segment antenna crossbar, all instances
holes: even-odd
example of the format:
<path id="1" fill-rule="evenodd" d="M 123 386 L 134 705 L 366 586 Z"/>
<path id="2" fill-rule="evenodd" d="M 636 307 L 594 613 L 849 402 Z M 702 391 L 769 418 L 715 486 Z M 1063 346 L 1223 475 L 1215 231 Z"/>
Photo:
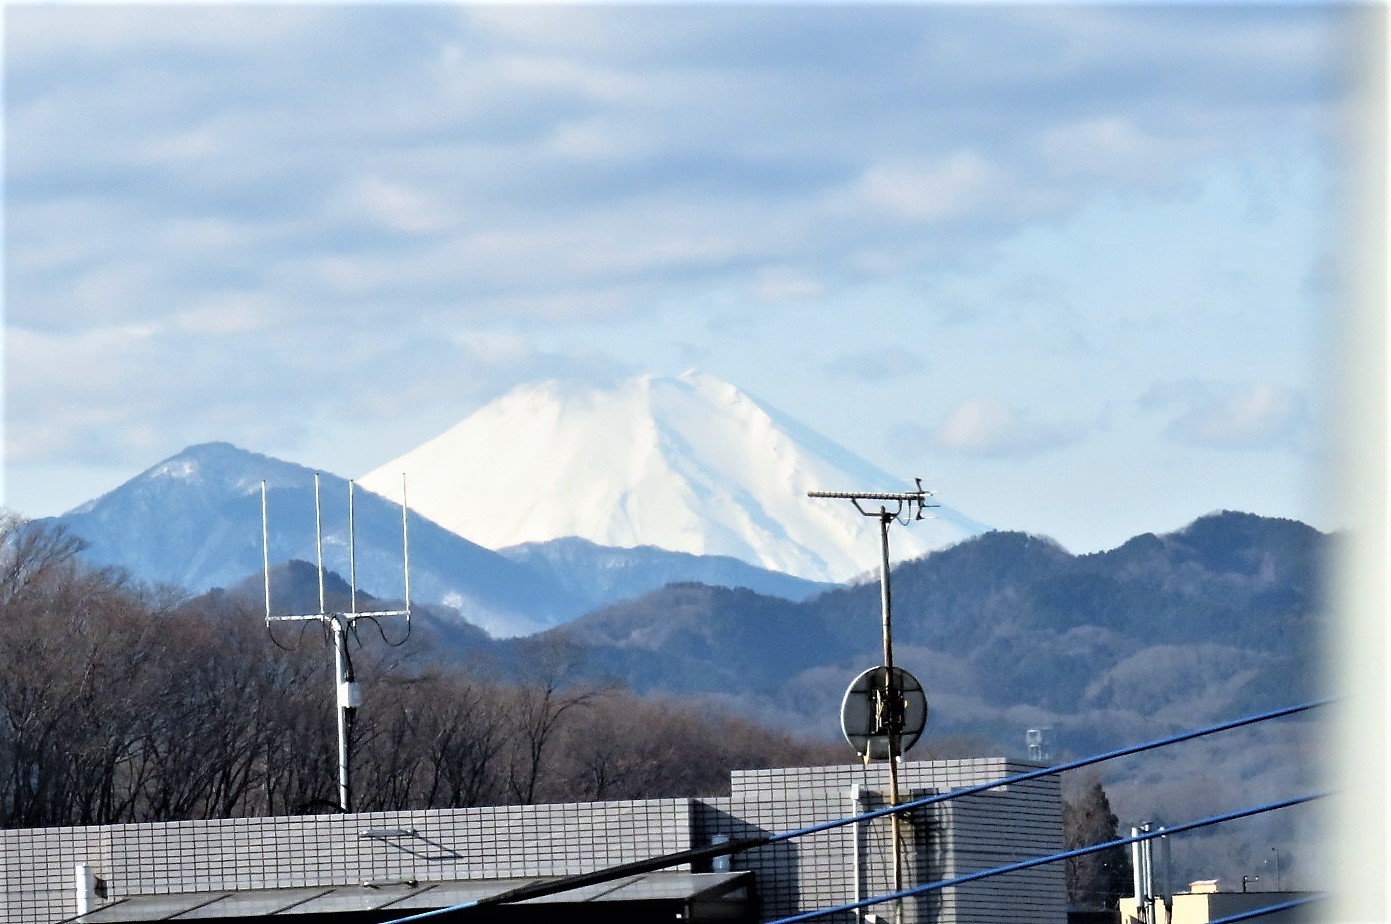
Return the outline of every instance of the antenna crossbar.
<path id="1" fill-rule="evenodd" d="M 923 491 L 889 493 L 837 492 L 812 491 L 807 493 L 807 497 L 858 500 L 913 501 L 921 500 L 934 496 L 932 492 L 923 490 Z"/>
<path id="2" fill-rule="evenodd" d="M 338 618 L 353 619 L 412 615 L 409 610 L 399 610 L 362 611 L 350 612 L 333 612 L 306 614 L 287 614 L 267 616 L 266 622 L 311 621 L 331 621 Z"/>

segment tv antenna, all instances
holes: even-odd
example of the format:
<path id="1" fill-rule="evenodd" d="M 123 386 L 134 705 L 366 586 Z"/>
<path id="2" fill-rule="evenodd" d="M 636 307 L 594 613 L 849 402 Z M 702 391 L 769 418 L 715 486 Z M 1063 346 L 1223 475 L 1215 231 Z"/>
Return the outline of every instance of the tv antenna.
<path id="1" fill-rule="evenodd" d="M 808 492 L 808 497 L 850 500 L 861 514 L 878 520 L 880 527 L 883 664 L 865 671 L 853 681 L 842 702 L 842 730 L 847 740 L 867 764 L 871 760 L 887 760 L 889 773 L 889 806 L 899 804 L 898 765 L 903 753 L 916 743 L 925 725 L 927 705 L 922 687 L 910 673 L 893 665 L 888 525 L 896 521 L 903 525 L 925 518 L 923 509 L 938 506 L 927 502 L 932 493 L 924 489 L 920 478 L 915 478 L 916 491 L 892 493 L 839 492 Z M 898 813 L 890 815 L 893 863 L 893 892 L 903 890 L 900 819 Z M 895 902 L 895 920 L 901 922 L 903 911 L 901 898 Z"/>
<path id="2" fill-rule="evenodd" d="M 411 612 L 410 601 L 408 512 L 405 478 L 402 474 L 401 518 L 403 558 L 404 609 L 359 611 L 357 605 L 355 537 L 355 482 L 348 480 L 348 543 L 350 582 L 350 604 L 347 612 L 329 610 L 326 605 L 323 554 L 322 508 L 320 497 L 320 473 L 314 474 L 315 521 L 319 609 L 316 613 L 273 615 L 271 599 L 270 562 L 266 481 L 261 481 L 262 535 L 264 576 L 265 616 L 268 632 L 274 622 L 318 622 L 331 632 L 334 647 L 338 729 L 338 807 L 343 814 L 351 811 L 350 746 L 352 726 L 361 701 L 361 686 L 356 677 L 348 647 L 348 633 L 354 632 L 357 620 L 402 616 L 406 621 L 406 637 L 409 637 Z"/>

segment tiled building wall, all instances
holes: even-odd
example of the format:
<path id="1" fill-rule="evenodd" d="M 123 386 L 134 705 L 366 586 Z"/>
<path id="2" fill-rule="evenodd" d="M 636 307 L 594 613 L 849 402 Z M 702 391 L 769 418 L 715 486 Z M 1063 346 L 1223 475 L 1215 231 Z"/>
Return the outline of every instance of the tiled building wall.
<path id="1" fill-rule="evenodd" d="M 1059 782 L 1054 776 L 928 806 L 904 818 L 900 826 L 904 885 L 930 883 L 1062 850 Z M 756 870 L 765 919 L 841 904 L 892 891 L 891 820 L 885 818 L 838 828 L 735 856 L 732 868 Z M 785 832 L 886 805 L 889 788 L 887 764 L 858 765 L 734 772 L 729 799 L 707 801 L 708 811 L 698 810 L 692 831 L 703 845 L 718 833 L 737 838 L 763 832 Z M 1056 863 L 905 899 L 905 918 L 913 921 L 969 924 L 1017 920 L 1051 923 L 1065 921 L 1063 865 Z M 899 769 L 900 802 L 1023 774 L 1035 767 L 998 758 L 902 763 Z M 851 802 L 851 788 L 858 784 L 864 801 L 857 809 Z M 849 922 L 854 916 L 846 912 L 839 920 Z"/>
<path id="2" fill-rule="evenodd" d="M 47 924 L 76 914 L 74 876 L 77 863 L 88 863 L 108 885 L 107 898 L 222 889 L 253 889 L 403 880 L 431 881 L 565 875 L 684 849 L 690 845 L 689 800 L 638 801 L 275 818 L 259 818 L 0 832 L 0 924 Z M 367 829 L 415 829 L 415 835 L 382 839 L 360 836 Z"/>
<path id="3" fill-rule="evenodd" d="M 484 879 L 576 873 L 709 844 L 717 834 L 734 838 L 791 831 L 852 814 L 851 786 L 859 784 L 863 809 L 886 805 L 888 784 L 886 764 L 734 772 L 729 797 L 252 819 L 0 832 L 0 924 L 49 924 L 75 914 L 74 867 L 88 862 L 109 885 L 108 897 L 214 890 L 339 885 L 370 881 Z M 1047 778 L 929 806 L 902 821 L 905 884 L 922 884 L 1056 852 L 1062 848 L 1058 779 Z M 892 881 L 891 824 L 888 818 L 829 830 L 734 856 L 731 866 L 755 871 L 765 919 L 849 902 L 862 897 L 888 892 Z M 938 924 L 973 924 L 1016 920 L 1060 924 L 1065 918 L 1062 864 L 1057 863 L 906 899 L 907 919 Z M 997 759 L 902 763 L 899 796 L 904 801 L 1016 775 L 1033 767 Z M 414 829 L 413 835 L 385 840 L 360 836 L 367 829 Z"/>

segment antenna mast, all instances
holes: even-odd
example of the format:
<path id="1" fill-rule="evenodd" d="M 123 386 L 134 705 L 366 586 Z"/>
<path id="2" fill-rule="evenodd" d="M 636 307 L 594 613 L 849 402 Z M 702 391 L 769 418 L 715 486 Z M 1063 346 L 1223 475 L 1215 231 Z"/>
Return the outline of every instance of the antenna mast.
<path id="1" fill-rule="evenodd" d="M 355 481 L 348 481 L 348 545 L 350 581 L 350 606 L 347 612 L 329 611 L 326 604 L 324 581 L 323 542 L 320 490 L 320 474 L 316 472 L 314 478 L 315 519 L 319 610 L 315 613 L 273 615 L 271 603 L 269 539 L 266 481 L 261 482 L 262 531 L 266 626 L 276 622 L 319 622 L 331 631 L 334 647 L 338 729 L 338 807 L 344 814 L 351 810 L 352 795 L 350 775 L 351 759 L 350 747 L 352 726 L 361 701 L 361 686 L 357 680 L 348 648 L 348 636 L 358 619 L 404 616 L 409 634 L 411 616 L 406 492 L 403 473 L 401 506 L 404 586 L 404 609 L 358 612 L 357 605 L 355 535 Z"/>
<path id="2" fill-rule="evenodd" d="M 916 741 L 926 715 L 926 705 L 920 685 L 905 671 L 894 667 L 892 641 L 889 544 L 888 526 L 896 520 L 903 524 L 924 519 L 924 508 L 937 506 L 926 501 L 933 493 L 923 489 L 921 479 L 917 477 L 915 491 L 890 493 L 808 491 L 808 498 L 849 499 L 861 514 L 878 520 L 880 528 L 880 563 L 883 666 L 868 672 L 869 689 L 861 691 L 859 677 L 847 693 L 842 722 L 848 740 L 853 738 L 844 716 L 855 710 L 848 705 L 857 694 L 867 699 L 864 711 L 872 717 L 862 735 L 853 735 L 855 740 L 864 739 L 863 757 L 867 763 L 876 754 L 876 738 L 885 745 L 889 774 L 889 803 L 891 807 L 899 803 L 898 764 L 902 756 L 906 728 L 909 747 Z M 892 890 L 898 893 L 903 887 L 900 821 L 898 812 L 891 815 L 893 869 Z M 903 914 L 902 899 L 895 900 L 895 920 L 901 923 Z M 914 727 L 908 727 L 911 713 Z"/>

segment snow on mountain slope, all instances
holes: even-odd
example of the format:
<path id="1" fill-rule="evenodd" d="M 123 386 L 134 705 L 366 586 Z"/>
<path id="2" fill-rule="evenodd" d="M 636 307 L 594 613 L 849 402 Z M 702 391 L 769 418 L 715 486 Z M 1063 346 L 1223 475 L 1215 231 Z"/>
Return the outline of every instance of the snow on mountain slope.
<path id="1" fill-rule="evenodd" d="M 119 566 L 141 580 L 200 592 L 215 586 L 228 587 L 263 571 L 261 481 L 267 484 L 269 556 L 272 566 L 291 559 L 312 560 L 317 558 L 314 470 L 222 443 L 196 445 L 158 464 L 105 495 L 53 520 L 89 544 L 82 556 L 91 564 Z M 418 602 L 441 602 L 458 609 L 462 617 L 496 635 L 521 635 L 539 631 L 584 612 L 588 602 L 562 589 L 554 576 L 516 563 L 435 524 L 411 510 L 409 532 L 412 594 Z M 391 600 L 404 595 L 399 475 L 393 489 L 381 492 L 385 497 L 358 491 L 355 513 L 355 560 L 358 588 Z M 320 476 L 324 565 L 340 575 L 349 575 L 347 481 L 324 472 Z"/>
<path id="2" fill-rule="evenodd" d="M 523 386 L 489 404 L 443 434 L 361 478 L 361 485 L 386 494 L 407 474 L 412 508 L 472 541 L 494 549 L 575 535 L 604 546 L 629 548 L 644 545 L 700 555 L 724 555 L 815 581 L 844 581 L 878 566 L 878 522 L 860 515 L 849 502 L 807 498 L 808 490 L 899 491 L 912 489 L 911 472 L 897 479 L 726 383 L 705 374 L 689 372 L 677 377 L 640 376 L 606 389 L 564 381 Z M 944 506 L 931 519 L 891 532 L 893 559 L 913 558 L 986 529 Z"/>

